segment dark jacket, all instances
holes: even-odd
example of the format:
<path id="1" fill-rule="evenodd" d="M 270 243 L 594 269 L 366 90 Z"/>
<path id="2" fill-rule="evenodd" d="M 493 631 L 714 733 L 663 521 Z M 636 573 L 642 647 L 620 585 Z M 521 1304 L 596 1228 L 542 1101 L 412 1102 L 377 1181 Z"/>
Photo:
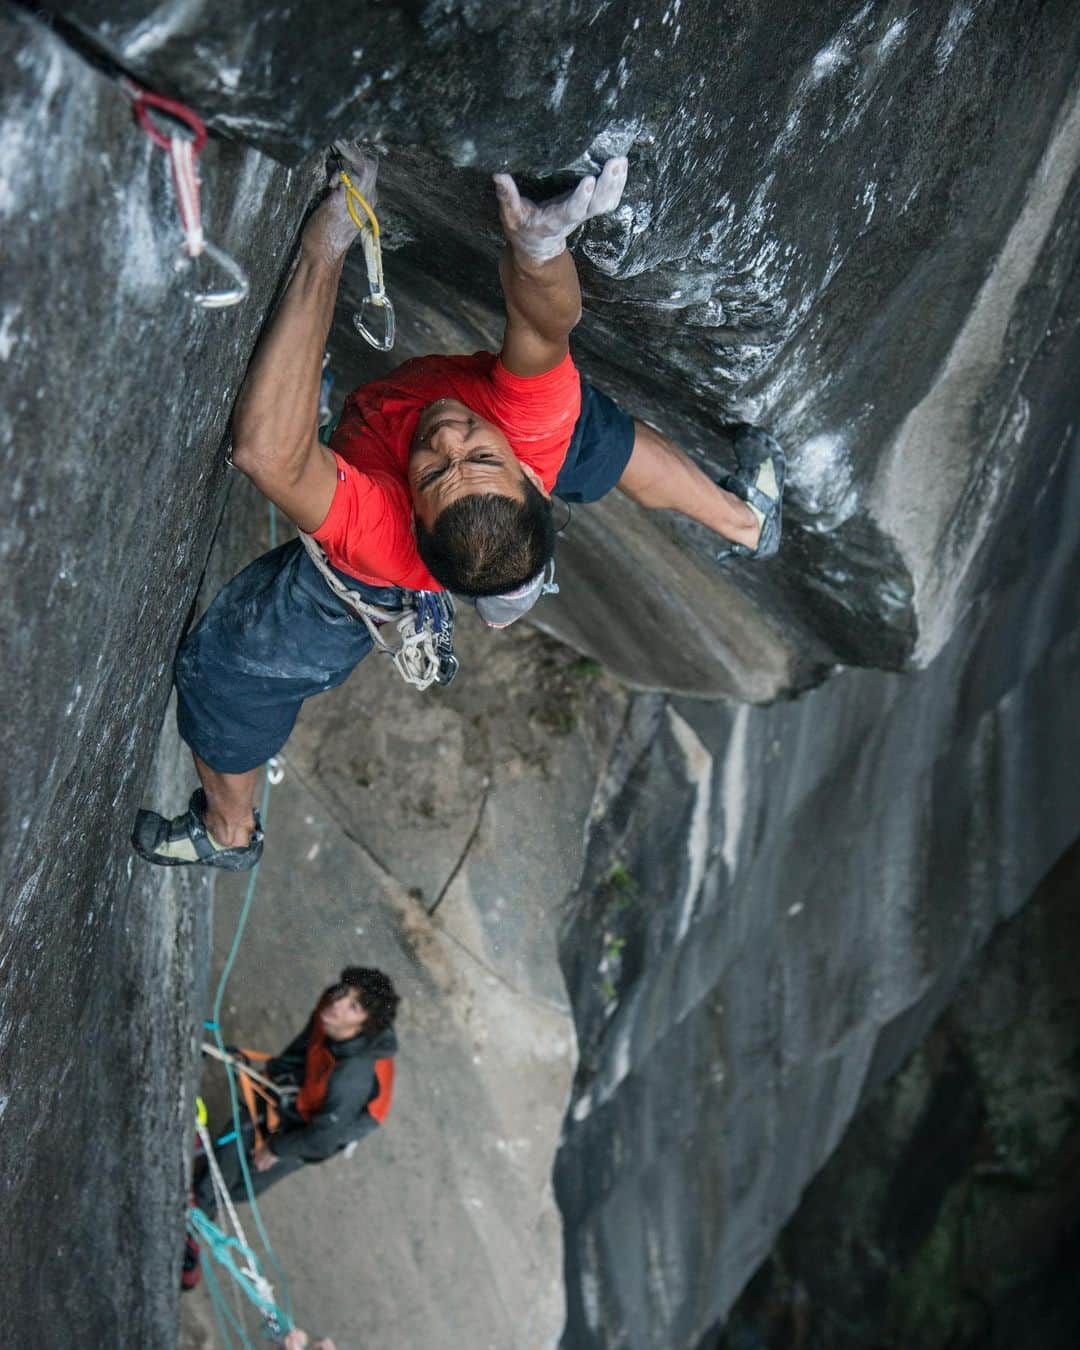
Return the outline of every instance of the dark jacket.
<path id="1" fill-rule="evenodd" d="M 349 1040 L 325 1042 L 337 1062 L 330 1077 L 325 1100 L 319 1113 L 306 1122 L 291 1104 L 282 1108 L 280 1129 L 267 1140 L 271 1151 L 279 1157 L 297 1157 L 306 1162 L 320 1162 L 377 1128 L 379 1123 L 367 1112 L 367 1104 L 378 1094 L 375 1060 L 394 1056 L 397 1048 L 395 1031 L 390 1027 L 373 1037 L 363 1032 Z M 276 1081 L 292 1081 L 299 1085 L 304 1078 L 308 1040 L 312 1025 L 310 1022 L 280 1055 L 267 1064 L 268 1075 Z"/>

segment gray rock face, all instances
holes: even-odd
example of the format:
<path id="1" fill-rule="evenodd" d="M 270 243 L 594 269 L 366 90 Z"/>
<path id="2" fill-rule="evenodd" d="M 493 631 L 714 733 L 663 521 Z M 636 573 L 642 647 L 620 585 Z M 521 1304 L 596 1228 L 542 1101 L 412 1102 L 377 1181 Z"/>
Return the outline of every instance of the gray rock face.
<path id="1" fill-rule="evenodd" d="M 1057 540 L 1057 553 L 1039 558 L 1039 569 L 986 604 L 925 672 L 905 676 L 847 671 L 796 702 L 761 710 L 643 696 L 631 711 L 622 741 L 624 757 L 602 786 L 585 876 L 563 935 L 562 954 L 578 1026 L 581 1063 L 556 1170 L 556 1190 L 566 1225 L 569 1347 L 692 1347 L 721 1320 L 863 1100 L 894 1070 L 946 1005 L 966 964 L 997 922 L 1027 900 L 1045 870 L 1074 840 L 1080 815 L 1080 666 L 1080 607 L 1075 580 L 1080 547 L 1080 468 L 1075 456 L 1061 466 L 1031 523 L 1038 537 Z"/>
<path id="2" fill-rule="evenodd" d="M 562 954 L 583 1054 L 556 1175 L 566 1226 L 568 1347 L 689 1348 L 721 1319 L 866 1094 L 894 1069 L 948 1000 L 973 952 L 1073 838 L 1078 817 L 1077 438 L 1080 18 L 1066 0 L 1019 13 L 1010 3 L 727 6 L 386 6 L 359 21 L 351 8 L 124 4 L 55 3 L 56 33 L 23 16 L 4 16 L 4 103 L 3 520 L 6 762 L 0 1175 L 11 1192 L 4 1300 L 36 1287 L 37 1331 L 46 1343 L 169 1343 L 182 1178 L 146 1160 L 181 1157 L 191 1111 L 179 1080 L 204 936 L 180 882 L 131 869 L 125 833 L 145 793 L 176 641 L 195 595 L 222 498 L 221 445 L 230 405 L 316 176 L 278 166 L 342 132 L 392 145 L 382 173 L 388 280 L 402 320 L 397 358 L 498 343 L 497 231 L 487 174 L 507 163 L 538 194 L 615 152 L 631 155 L 627 203 L 579 242 L 587 311 L 575 347 L 583 372 L 717 466 L 725 423 L 749 416 L 781 435 L 792 459 L 785 549 L 772 565 L 715 567 L 704 532 L 612 500 L 578 515 L 561 557 L 562 598 L 538 613 L 541 624 L 646 690 L 631 706 L 613 768 L 598 786 L 586 871 L 568 918 Z M 242 145 L 215 140 L 202 159 L 207 230 L 252 272 L 253 296 L 243 309 L 209 316 L 190 307 L 170 266 L 179 242 L 167 173 L 114 86 L 61 43 L 57 34 L 107 53 L 152 86 L 179 94 Z M 332 342 L 344 386 L 385 369 L 358 341 L 348 321 L 365 284 L 351 269 Z M 155 767 L 154 801 L 181 808 L 175 750 L 166 741 Z M 63 1297 L 34 1283 L 60 1249 Z"/>
<path id="3" fill-rule="evenodd" d="M 862 1350 L 869 1345 L 902 1345 L 907 1350 L 987 1350 L 1072 1350 L 1080 1337 L 1080 1303 L 1075 1296 L 1076 1253 L 1080 1240 L 1080 1137 L 1074 1104 L 1080 1091 L 1080 1010 L 1075 995 L 1080 847 L 1075 845 L 1045 879 L 1022 912 L 1002 925 L 974 962 L 954 1002 L 901 1072 L 868 1104 L 806 1194 L 774 1253 L 736 1305 L 724 1334 L 709 1338 L 701 1350 L 787 1350 L 793 1343 L 832 1350 Z"/>
<path id="4" fill-rule="evenodd" d="M 171 266 L 179 243 L 166 162 L 134 126 L 126 99 L 41 26 L 20 14 L 0 16 L 3 57 L 3 140 L 2 495 L 3 758 L 0 1061 L 0 1181 L 5 1197 L 0 1316 L 8 1329 L 28 1327 L 44 1345 L 168 1345 L 173 1334 L 183 1198 L 180 1142 L 190 1129 L 193 1014 L 201 1011 L 206 950 L 206 885 L 136 866 L 127 841 L 134 812 L 147 798 L 179 811 L 191 776 L 167 738 L 151 774 L 176 642 L 194 599 L 224 493 L 222 443 L 228 412 L 311 181 L 239 146 L 213 146 L 202 159 L 207 226 L 223 244 L 261 259 L 246 308 L 210 315 L 191 307 Z"/>
<path id="5" fill-rule="evenodd" d="M 614 219 L 593 225 L 581 244 L 587 313 L 574 348 L 584 371 L 713 466 L 725 459 L 719 428 L 743 417 L 767 422 L 792 455 L 787 548 L 769 569 L 711 566 L 711 540 L 680 522 L 649 523 L 622 501 L 595 514 L 566 551 L 572 589 L 550 628 L 636 684 L 761 701 L 815 681 L 832 663 L 896 667 L 930 660 L 989 577 L 978 565 L 987 536 L 1037 490 L 1063 433 L 1075 320 L 1065 301 L 1078 247 L 1072 182 L 1080 155 L 1080 112 L 1075 87 L 1080 25 L 1068 0 L 1017 17 L 1011 3 L 791 6 L 518 4 L 393 6 L 359 17 L 352 7 L 320 6 L 299 35 L 291 7 L 101 5 L 74 0 L 49 6 L 149 82 L 179 91 L 224 131 L 289 159 L 347 133 L 396 147 L 383 172 L 391 289 L 402 313 L 400 355 L 498 341 L 495 214 L 487 174 L 507 165 L 538 190 L 539 177 L 592 167 L 614 152 L 631 155 L 629 195 Z M 344 319 L 336 334 L 337 358 L 353 384 L 376 369 Z M 635 643 L 624 641 L 626 597 L 634 595 Z M 684 650 L 669 651 L 672 625 Z"/>

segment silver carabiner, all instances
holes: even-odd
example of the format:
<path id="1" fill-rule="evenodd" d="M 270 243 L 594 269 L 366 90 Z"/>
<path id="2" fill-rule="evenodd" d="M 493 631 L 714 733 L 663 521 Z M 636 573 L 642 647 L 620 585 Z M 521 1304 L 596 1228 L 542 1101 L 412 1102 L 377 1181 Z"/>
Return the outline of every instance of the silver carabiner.
<path id="1" fill-rule="evenodd" d="M 360 310 L 353 314 L 353 324 L 361 336 L 374 348 L 381 351 L 388 351 L 392 349 L 395 339 L 395 312 L 389 296 L 384 292 L 373 291 L 362 301 Z M 383 329 L 381 337 L 370 329 L 365 321 L 365 314 L 370 309 L 381 309 L 383 316 Z"/>
<path id="2" fill-rule="evenodd" d="M 206 239 L 199 257 L 204 254 L 224 272 L 232 278 L 237 285 L 229 289 L 199 292 L 189 287 L 185 292 L 196 304 L 205 309 L 219 309 L 233 306 L 242 302 L 249 294 L 249 282 L 246 272 L 231 256 Z M 185 249 L 177 263 L 177 270 L 183 270 L 197 264 L 197 258 L 190 258 Z"/>

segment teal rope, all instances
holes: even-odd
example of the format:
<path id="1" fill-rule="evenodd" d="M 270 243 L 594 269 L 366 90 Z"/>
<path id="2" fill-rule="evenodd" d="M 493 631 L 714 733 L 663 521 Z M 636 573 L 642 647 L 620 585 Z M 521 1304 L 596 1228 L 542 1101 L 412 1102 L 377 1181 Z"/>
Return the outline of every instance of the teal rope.
<path id="1" fill-rule="evenodd" d="M 293 1326 L 293 1306 L 285 1272 L 276 1257 L 259 1210 L 242 1141 L 242 1130 L 235 1072 L 227 1056 L 225 1062 L 234 1130 L 238 1136 L 236 1147 L 248 1200 L 259 1237 L 268 1258 L 277 1274 L 285 1310 L 274 1308 L 280 1319 L 283 1335 Z M 251 871 L 233 940 L 219 980 L 210 1018 L 203 1025 L 211 1032 L 218 1049 L 225 1053 L 225 1046 L 220 1029 L 221 1011 L 225 990 L 237 957 L 252 905 L 260 866 L 260 862 Z M 269 536 L 271 548 L 276 547 L 277 537 L 276 507 L 269 502 Z M 264 825 L 267 818 L 270 788 L 269 779 L 264 777 L 260 814 Z"/>
<path id="2" fill-rule="evenodd" d="M 208 1290 L 218 1329 L 223 1341 L 224 1350 L 232 1350 L 233 1342 L 229 1330 L 230 1326 L 240 1338 L 243 1350 L 254 1350 L 243 1328 L 228 1306 L 211 1264 L 205 1264 L 204 1271 Z"/>
<path id="3" fill-rule="evenodd" d="M 236 1283 L 265 1318 L 272 1318 L 281 1328 L 287 1320 L 283 1311 L 278 1305 L 261 1294 L 248 1275 L 238 1267 L 238 1258 L 245 1259 L 251 1264 L 257 1264 L 255 1253 L 238 1239 L 227 1235 L 199 1210 L 193 1206 L 188 1215 L 188 1227 L 214 1260 L 228 1271 Z"/>

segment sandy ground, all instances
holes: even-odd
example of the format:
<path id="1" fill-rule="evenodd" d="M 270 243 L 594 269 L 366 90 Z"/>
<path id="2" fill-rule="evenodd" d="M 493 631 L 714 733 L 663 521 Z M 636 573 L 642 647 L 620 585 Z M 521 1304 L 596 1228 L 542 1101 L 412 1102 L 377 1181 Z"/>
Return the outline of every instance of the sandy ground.
<path id="1" fill-rule="evenodd" d="M 271 792 L 265 855 L 252 916 L 222 1010 L 225 1040 L 276 1051 L 302 1026 L 318 994 L 345 963 L 375 964 L 390 973 L 403 997 L 395 1102 L 388 1123 L 354 1151 L 286 1179 L 260 1202 L 263 1219 L 287 1276 L 298 1323 L 350 1350 L 377 1344 L 403 1350 L 466 1346 L 487 1350 L 524 1350 L 555 1345 L 563 1323 L 561 1228 L 549 1178 L 575 1062 L 574 1035 L 554 948 L 561 903 L 577 876 L 592 790 L 621 722 L 625 696 L 595 666 L 527 628 L 492 635 L 467 613 L 459 625 L 462 671 L 452 689 L 419 694 L 403 685 L 387 661 L 372 655 L 344 687 L 309 703 L 287 748 L 286 780 Z M 221 1345 L 204 1285 L 182 1305 L 181 1350 Z M 214 915 L 216 976 L 231 940 L 244 891 L 244 878 L 222 878 Z M 207 1064 L 203 1089 L 215 1120 L 226 1105 L 221 1069 Z M 259 1343 L 257 1320 L 247 1317 L 250 1337 Z"/>

